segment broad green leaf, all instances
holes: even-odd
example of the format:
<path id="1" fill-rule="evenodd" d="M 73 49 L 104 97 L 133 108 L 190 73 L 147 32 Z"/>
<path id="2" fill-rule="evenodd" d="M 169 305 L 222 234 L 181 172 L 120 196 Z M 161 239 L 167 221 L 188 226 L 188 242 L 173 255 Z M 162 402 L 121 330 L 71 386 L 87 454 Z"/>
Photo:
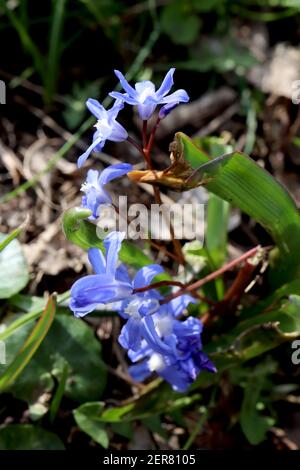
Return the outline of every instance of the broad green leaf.
<path id="1" fill-rule="evenodd" d="M 276 262 L 276 271 L 273 275 L 274 283 L 278 285 L 292 279 L 300 270 L 300 254 L 297 247 L 300 234 L 300 217 L 296 206 L 289 194 L 271 175 L 243 153 L 235 152 L 210 161 L 203 151 L 197 148 L 189 138 L 181 133 L 177 133 L 176 138 L 177 145 L 182 149 L 185 160 L 196 170 L 188 183 L 203 185 L 210 191 L 239 208 L 250 216 L 264 227 L 274 240 L 280 252 L 280 256 L 277 260 L 274 252 L 273 262 Z"/>
<path id="2" fill-rule="evenodd" d="M 91 437 L 95 442 L 99 443 L 102 447 L 107 448 L 109 444 L 109 440 L 108 435 L 105 429 L 105 424 L 101 421 L 100 417 L 102 413 L 104 407 L 104 403 L 100 402 L 91 402 L 81 405 L 80 407 L 73 411 L 73 414 L 76 422 L 80 429 Z"/>
<path id="3" fill-rule="evenodd" d="M 46 430 L 40 427 L 29 424 L 10 424 L 0 429 L 0 450 L 64 450 L 64 445 L 57 435 Z"/>
<path id="4" fill-rule="evenodd" d="M 101 357 L 101 344 L 96 338 L 93 331 L 85 322 L 70 315 L 61 314 L 56 316 L 51 328 L 41 346 L 26 368 L 10 389 L 15 396 L 30 403 L 35 399 L 37 391 L 50 390 L 54 388 L 55 383 L 63 381 L 65 364 L 68 363 L 68 374 L 65 385 L 64 395 L 78 402 L 84 402 L 88 400 L 96 400 L 100 398 L 106 384 L 106 369 Z M 26 323 L 12 332 L 6 340 L 6 351 L 8 357 L 13 357 L 28 334 L 31 327 L 30 323 Z"/>
<path id="5" fill-rule="evenodd" d="M 5 299 L 9 298 L 23 289 L 28 282 L 29 278 L 28 268 L 22 249 L 21 245 L 16 239 L 12 239 L 8 245 L 0 252 L 0 299 Z M 6 244 L 7 239 L 4 234 L 0 234 L 0 242 Z"/>
<path id="6" fill-rule="evenodd" d="M 37 350 L 44 339 L 50 328 L 54 319 L 56 307 L 56 301 L 54 296 L 50 296 L 47 304 L 39 320 L 33 329 L 31 333 L 17 353 L 13 360 L 2 375 L 0 377 L 0 390 L 4 390 L 14 382 L 29 362 Z"/>

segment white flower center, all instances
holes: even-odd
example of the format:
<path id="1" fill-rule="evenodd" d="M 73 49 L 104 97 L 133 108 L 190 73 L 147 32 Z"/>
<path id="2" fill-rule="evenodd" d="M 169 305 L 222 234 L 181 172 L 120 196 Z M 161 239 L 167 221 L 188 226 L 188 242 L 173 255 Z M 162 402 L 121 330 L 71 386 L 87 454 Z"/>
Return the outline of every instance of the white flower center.
<path id="1" fill-rule="evenodd" d="M 125 313 L 131 317 L 138 319 L 140 318 L 139 307 L 140 309 L 140 301 L 135 299 L 130 302 L 129 303 L 124 310 Z"/>
<path id="2" fill-rule="evenodd" d="M 102 137 L 104 138 L 108 137 L 111 133 L 111 126 L 106 118 L 103 118 L 98 120 L 94 127 L 96 127 Z"/>
<path id="3" fill-rule="evenodd" d="M 172 317 L 169 315 L 161 315 L 160 317 L 158 313 L 154 318 L 155 329 L 160 337 L 166 336 L 172 333 L 172 328 L 173 324 Z"/>
<path id="4" fill-rule="evenodd" d="M 81 185 L 81 186 L 80 190 L 85 193 L 88 193 L 93 187 L 93 185 L 89 183 L 85 182 Z"/>
<path id="5" fill-rule="evenodd" d="M 155 100 L 155 90 L 150 86 L 148 87 L 146 87 L 139 95 L 138 100 L 142 105 L 148 97 L 153 97 Z"/>
<path id="6" fill-rule="evenodd" d="M 148 366 L 150 371 L 153 372 L 157 372 L 162 371 L 165 367 L 165 365 L 164 360 L 162 355 L 158 353 L 153 353 L 148 361 Z"/>

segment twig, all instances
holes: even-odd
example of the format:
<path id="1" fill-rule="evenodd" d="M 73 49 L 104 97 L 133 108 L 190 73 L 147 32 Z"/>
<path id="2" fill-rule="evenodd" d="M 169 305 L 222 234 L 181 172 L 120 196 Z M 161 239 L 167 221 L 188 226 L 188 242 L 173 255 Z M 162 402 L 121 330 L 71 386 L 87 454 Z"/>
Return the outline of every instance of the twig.
<path id="1" fill-rule="evenodd" d="M 240 256 L 237 259 L 233 260 L 217 270 L 192 284 L 187 285 L 183 288 L 167 297 L 161 302 L 162 304 L 168 302 L 173 299 L 188 292 L 191 292 L 198 289 L 205 284 L 216 278 L 248 258 L 252 257 L 261 247 L 259 245 L 253 248 Z"/>

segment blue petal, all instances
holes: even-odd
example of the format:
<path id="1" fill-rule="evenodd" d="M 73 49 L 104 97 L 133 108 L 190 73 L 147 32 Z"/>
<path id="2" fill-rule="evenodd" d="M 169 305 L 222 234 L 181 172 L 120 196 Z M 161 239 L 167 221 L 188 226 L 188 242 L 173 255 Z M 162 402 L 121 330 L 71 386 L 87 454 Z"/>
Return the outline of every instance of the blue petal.
<path id="1" fill-rule="evenodd" d="M 126 174 L 133 169 L 132 165 L 124 163 L 120 163 L 118 164 L 110 165 L 110 166 L 104 169 L 101 173 L 99 180 L 99 184 L 102 186 L 106 185 L 109 182 Z"/>
<path id="2" fill-rule="evenodd" d="M 110 134 L 108 139 L 111 141 L 117 142 L 121 142 L 127 140 L 128 136 L 128 134 L 124 127 L 120 124 L 118 122 L 114 121 L 111 127 L 111 134 Z"/>
<path id="3" fill-rule="evenodd" d="M 91 98 L 86 101 L 86 105 L 89 110 L 97 119 L 101 119 L 105 117 L 106 117 L 107 112 L 105 109 L 97 100 Z"/>
<path id="4" fill-rule="evenodd" d="M 114 277 L 116 272 L 118 257 L 122 242 L 125 236 L 124 232 L 113 231 L 104 239 L 103 243 L 106 250 L 106 269 L 107 275 Z"/>
<path id="5" fill-rule="evenodd" d="M 199 371 L 203 370 L 204 369 L 208 370 L 209 372 L 216 373 L 217 371 L 216 367 L 215 366 L 210 360 L 207 356 L 203 351 L 200 351 L 197 356 L 196 358 L 194 355 L 194 360 L 196 365 L 197 365 Z"/>
<path id="6" fill-rule="evenodd" d="M 156 331 L 154 323 L 153 318 L 152 316 L 146 316 L 141 320 L 142 324 L 142 334 L 146 340 L 153 350 L 161 354 L 172 354 L 172 350 L 170 346 L 169 346 L 161 340 Z"/>
<path id="7" fill-rule="evenodd" d="M 131 317 L 122 328 L 119 338 L 119 342 L 123 348 L 128 349 L 135 351 L 139 350 L 141 343 L 142 338 L 141 335 L 141 320 Z"/>
<path id="8" fill-rule="evenodd" d="M 200 337 L 201 334 L 203 329 L 203 325 L 201 321 L 199 319 L 190 316 L 186 320 L 182 322 L 178 322 L 178 320 L 174 325 L 174 332 L 178 331 L 178 336 L 185 337 L 190 337 L 194 336 L 198 338 L 199 338 L 199 344 L 201 344 Z"/>
<path id="9" fill-rule="evenodd" d="M 144 81 L 143 81 L 136 83 L 135 88 L 139 98 L 140 101 L 141 99 L 141 95 L 145 92 L 143 91 L 147 90 L 147 93 L 144 95 L 147 97 L 148 92 L 149 94 L 148 90 L 154 94 L 155 94 L 155 85 L 150 81 L 146 80 Z M 144 100 L 140 102 L 144 103 Z"/>
<path id="10" fill-rule="evenodd" d="M 152 115 L 155 110 L 156 106 L 156 104 L 139 104 L 138 107 L 138 113 L 142 120 L 148 120 Z"/>
<path id="11" fill-rule="evenodd" d="M 152 264 L 154 265 L 148 265 L 140 269 L 136 274 L 134 278 L 133 285 L 135 289 L 144 287 L 145 286 L 149 285 L 154 277 L 164 271 L 163 267 L 157 264 Z"/>
<path id="12" fill-rule="evenodd" d="M 182 89 L 180 89 L 169 95 L 163 98 L 160 102 L 161 104 L 172 103 L 177 104 L 183 102 L 188 102 L 190 98 L 189 97 L 186 91 Z"/>
<path id="13" fill-rule="evenodd" d="M 75 317 L 80 318 L 90 313 L 97 308 L 98 303 L 93 304 L 91 303 L 86 305 L 80 306 L 79 307 L 75 299 L 71 297 L 69 304 L 69 308 L 73 311 Z"/>
<path id="14" fill-rule="evenodd" d="M 121 110 L 125 107 L 124 106 L 123 100 L 117 99 L 111 108 L 107 111 L 107 115 L 110 121 L 115 120 L 120 111 Z"/>
<path id="15" fill-rule="evenodd" d="M 84 310 L 91 311 L 91 305 L 102 303 L 108 303 L 125 298 L 131 294 L 132 290 L 130 285 L 115 280 L 103 274 L 95 274 L 86 276 L 76 281 L 73 285 L 71 289 L 72 307 L 71 307 L 74 312 Z"/>
<path id="16" fill-rule="evenodd" d="M 89 169 L 87 173 L 86 182 L 95 187 L 98 187 L 99 183 L 98 182 L 100 173 L 97 170 Z"/>
<path id="17" fill-rule="evenodd" d="M 133 379 L 140 382 L 144 380 L 149 377 L 152 373 L 149 369 L 148 362 L 147 360 L 140 363 L 141 364 L 134 365 L 129 367 L 128 370 L 130 374 Z"/>
<path id="18" fill-rule="evenodd" d="M 175 68 L 171 68 L 166 75 L 159 89 L 157 90 L 156 95 L 160 98 L 165 96 L 170 90 L 173 85 L 173 75 L 175 71 Z"/>
<path id="19" fill-rule="evenodd" d="M 130 349 L 128 351 L 128 356 L 132 362 L 137 362 L 146 358 L 150 357 L 153 353 L 154 352 L 149 346 L 145 340 L 143 339 L 141 343 L 141 347 L 136 351 L 134 351 Z"/>
<path id="20" fill-rule="evenodd" d="M 169 366 L 171 367 L 166 367 L 163 371 L 159 373 L 172 387 L 176 392 L 180 392 L 182 393 L 186 391 L 192 382 L 189 378 L 187 374 L 186 374 L 179 368 L 173 367 L 175 366 Z"/>
<path id="21" fill-rule="evenodd" d="M 92 151 L 98 146 L 101 145 L 101 147 L 102 149 L 106 141 L 102 141 L 102 138 L 100 137 L 96 139 L 93 142 L 83 154 L 79 157 L 77 162 L 78 168 L 81 168 L 84 163 L 89 156 Z M 99 151 L 99 146 L 98 148 Z"/>
<path id="22" fill-rule="evenodd" d="M 197 303 L 197 300 L 189 295 L 183 295 L 174 299 L 167 303 L 168 310 L 176 317 L 182 313 L 190 303 Z"/>
<path id="23" fill-rule="evenodd" d="M 119 80 L 123 88 L 131 97 L 136 98 L 137 98 L 137 93 L 135 89 L 129 84 L 124 76 L 120 71 L 116 70 L 114 70 L 115 74 Z"/>
<path id="24" fill-rule="evenodd" d="M 172 110 L 176 108 L 177 107 L 179 103 L 171 103 L 164 105 L 160 110 L 158 116 L 160 120 L 161 120 L 168 116 Z"/>
<path id="25" fill-rule="evenodd" d="M 117 92 L 110 92 L 109 95 L 110 96 L 116 99 L 121 100 L 126 103 L 131 104 L 129 105 L 134 105 L 138 104 L 138 100 L 129 96 L 127 93 L 121 94 L 123 93 Z"/>
<path id="26" fill-rule="evenodd" d="M 129 276 L 127 268 L 124 264 L 120 264 L 117 269 L 116 272 L 116 279 L 126 283 L 131 284 L 131 280 Z"/>
<path id="27" fill-rule="evenodd" d="M 106 270 L 106 264 L 104 256 L 100 249 L 96 248 L 90 248 L 88 251 L 88 256 L 89 260 L 92 265 L 93 269 L 96 274 L 105 274 Z"/>

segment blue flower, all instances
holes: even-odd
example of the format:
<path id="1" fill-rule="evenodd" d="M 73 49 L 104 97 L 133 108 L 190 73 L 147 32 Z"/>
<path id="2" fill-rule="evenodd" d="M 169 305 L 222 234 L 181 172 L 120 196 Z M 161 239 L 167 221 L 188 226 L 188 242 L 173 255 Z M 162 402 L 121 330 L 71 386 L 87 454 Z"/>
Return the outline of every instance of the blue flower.
<path id="1" fill-rule="evenodd" d="M 154 276 L 162 272 L 163 268 L 158 265 L 150 265 L 142 268 L 137 272 L 132 282 L 124 265 L 117 267 L 118 261 L 118 256 L 125 234 L 121 232 L 112 232 L 104 239 L 103 243 L 105 250 L 105 258 L 100 249 L 95 248 L 91 248 L 88 252 L 89 259 L 96 274 L 88 275 L 76 281 L 71 288 L 71 293 L 70 308 L 76 317 L 82 317 L 96 309 L 99 304 L 115 303 L 115 309 L 121 312 L 125 318 L 134 318 L 133 307 L 129 305 L 130 301 L 126 304 L 128 308 L 125 313 L 126 306 L 121 301 L 128 299 L 135 299 L 132 294 L 134 289 L 148 285 Z M 149 305 L 149 309 L 154 309 Z M 130 323 L 127 328 L 130 329 Z"/>
<path id="2" fill-rule="evenodd" d="M 151 315 L 158 311 L 161 307 L 159 301 L 162 297 L 156 290 L 152 289 L 143 293 L 137 293 L 122 301 L 116 308 L 121 316 L 127 320 L 121 331 L 119 338 L 119 343 L 126 349 L 138 350 L 141 344 L 143 327 L 142 318 L 147 315 Z M 133 289 L 137 289 L 149 285 L 155 276 L 163 272 L 163 268 L 159 265 L 154 264 L 143 267 L 139 270 L 134 277 L 132 284 Z"/>
<path id="3" fill-rule="evenodd" d="M 97 123 L 95 124 L 96 130 L 93 136 L 93 142 L 83 154 L 79 158 L 77 163 L 79 168 L 82 166 L 92 151 L 101 151 L 105 144 L 106 140 L 117 142 L 126 140 L 128 136 L 127 132 L 122 125 L 117 122 L 116 119 L 119 112 L 124 106 L 122 102 L 118 100 L 115 102 L 111 109 L 107 110 L 96 100 L 92 99 L 87 99 L 86 105 L 89 110 L 97 119 Z"/>
<path id="4" fill-rule="evenodd" d="M 136 83 L 134 88 L 129 84 L 121 72 L 115 69 L 115 73 L 125 91 L 124 94 L 117 92 L 111 92 L 110 96 L 132 105 L 137 105 L 140 118 L 147 121 L 152 115 L 157 105 L 161 104 L 163 105 L 167 105 L 174 107 L 181 102 L 189 102 L 189 97 L 185 90 L 181 89 L 169 95 L 168 94 L 173 84 L 173 75 L 176 69 L 172 67 L 166 75 L 159 89 L 155 92 L 155 85 L 150 81 L 144 81 Z M 170 107 L 166 110 L 169 111 Z"/>
<path id="5" fill-rule="evenodd" d="M 100 206 L 103 204 L 111 204 L 112 200 L 110 195 L 104 188 L 107 183 L 126 174 L 132 170 L 132 165 L 123 163 L 112 165 L 104 169 L 101 173 L 96 170 L 88 170 L 86 181 L 82 184 L 81 191 L 86 194 L 82 197 L 82 207 L 86 208 L 92 211 L 91 219 L 96 219 L 99 215 Z"/>
<path id="6" fill-rule="evenodd" d="M 88 252 L 89 259 L 96 274 L 88 275 L 76 281 L 71 288 L 71 293 L 70 308 L 74 313 L 75 316 L 80 317 L 84 316 L 94 310 L 99 304 L 114 302 L 125 298 L 132 293 L 132 286 L 126 277 L 122 268 L 117 268 L 118 254 L 125 234 L 121 232 L 111 232 L 105 239 L 103 243 L 106 253 L 105 257 L 99 249 L 95 248 L 91 248 Z"/>
<path id="7" fill-rule="evenodd" d="M 163 334 L 160 330 L 160 326 L 156 324 L 153 316 L 148 316 L 143 318 L 143 323 L 145 327 L 143 331 L 144 338 L 142 346 L 138 352 L 130 350 L 128 354 L 131 360 L 137 364 L 129 367 L 129 371 L 132 377 L 136 380 L 141 381 L 145 379 L 155 372 L 169 383 L 176 392 L 185 392 L 197 377 L 200 372 L 205 369 L 211 372 L 216 372 L 216 368 L 203 351 L 201 341 L 202 323 L 198 319 L 191 317 L 182 322 L 175 319 Z"/>

